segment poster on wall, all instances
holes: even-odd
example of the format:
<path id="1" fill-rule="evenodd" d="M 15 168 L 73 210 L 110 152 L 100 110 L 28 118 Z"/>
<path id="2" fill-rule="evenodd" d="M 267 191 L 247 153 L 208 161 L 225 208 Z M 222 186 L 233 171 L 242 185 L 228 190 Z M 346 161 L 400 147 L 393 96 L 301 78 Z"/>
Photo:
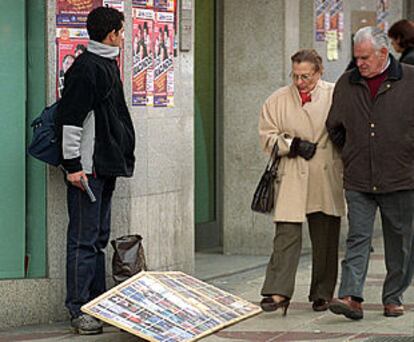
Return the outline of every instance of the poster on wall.
<path id="1" fill-rule="evenodd" d="M 177 13 L 177 1 L 174 1 L 174 11 L 173 9 L 174 15 L 174 52 L 174 57 L 177 57 L 178 55 L 178 43 L 177 26 L 177 22 L 178 18 Z"/>
<path id="2" fill-rule="evenodd" d="M 132 0 L 132 5 L 133 7 L 146 8 L 153 8 L 153 0 Z"/>
<path id="3" fill-rule="evenodd" d="M 336 30 L 329 30 L 325 32 L 326 39 L 327 59 L 329 61 L 334 61 L 338 60 L 339 56 L 338 53 L 338 35 Z"/>
<path id="4" fill-rule="evenodd" d="M 342 41 L 343 39 L 344 27 L 344 19 L 343 4 L 343 0 L 333 0 L 331 4 L 330 13 L 330 25 L 329 30 L 335 30 L 337 33 L 337 37 L 338 41 Z"/>
<path id="5" fill-rule="evenodd" d="M 58 100 L 61 96 L 64 84 L 64 76 L 66 72 L 73 63 L 78 56 L 84 52 L 87 46 L 88 41 L 88 37 L 86 29 L 76 28 L 57 28 L 56 49 L 57 62 L 56 75 L 56 97 Z"/>
<path id="6" fill-rule="evenodd" d="M 58 100 L 61 96 L 64 84 L 64 75 L 67 70 L 73 63 L 75 59 L 86 49 L 89 39 L 86 28 L 86 19 L 90 11 L 97 7 L 104 6 L 113 7 L 120 11 L 124 11 L 124 0 L 56 0 L 56 48 L 57 54 L 56 77 L 56 97 Z M 118 63 L 120 70 L 122 80 L 123 78 L 123 53 L 124 49 L 121 49 L 121 56 L 118 57 Z"/>
<path id="7" fill-rule="evenodd" d="M 325 41 L 325 32 L 330 29 L 330 8 L 331 0 L 314 0 L 315 14 L 315 37 L 316 41 Z"/>
<path id="8" fill-rule="evenodd" d="M 378 0 L 377 5 L 377 27 L 383 31 L 386 32 L 388 31 L 389 22 L 388 24 L 387 18 L 389 14 L 389 0 Z"/>
<path id="9" fill-rule="evenodd" d="M 56 69 L 57 82 L 56 97 L 58 100 L 61 96 L 64 84 L 64 76 L 66 72 L 73 63 L 76 57 L 80 55 L 86 49 L 88 40 L 84 39 L 66 39 L 68 40 L 57 38 L 57 71 Z"/>
<path id="10" fill-rule="evenodd" d="M 57 27 L 85 27 L 86 23 L 86 19 L 88 14 L 92 9 L 97 7 L 102 6 L 102 0 L 57 0 L 56 7 L 56 23 Z"/>
<path id="11" fill-rule="evenodd" d="M 174 60 L 174 13 L 170 12 L 156 12 L 154 26 L 154 97 L 154 107 L 170 107 L 174 106 L 174 68 L 173 64 Z"/>
<path id="12" fill-rule="evenodd" d="M 114 8 L 121 12 L 124 12 L 124 0 L 103 0 L 102 5 L 105 6 L 109 7 Z M 121 44 L 120 57 L 119 55 L 117 59 L 118 65 L 120 70 L 121 80 L 124 80 L 124 38 L 122 38 Z"/>
<path id="13" fill-rule="evenodd" d="M 133 58 L 132 87 L 132 106 L 138 106 L 153 105 L 154 79 L 153 56 L 154 52 L 153 43 L 154 10 L 142 8 L 136 7 L 138 8 L 133 8 L 133 35 L 132 39 L 133 49 L 132 48 Z"/>
<path id="14" fill-rule="evenodd" d="M 124 12 L 124 1 L 122 0 L 103 0 L 103 1 L 102 5 L 105 6 L 109 7 L 114 8 L 121 12 Z"/>
<path id="15" fill-rule="evenodd" d="M 170 107 L 174 106 L 174 56 L 176 56 L 176 15 L 177 2 L 174 0 L 132 0 L 132 55 L 133 59 L 132 76 L 132 106 L 139 106 Z"/>
<path id="16" fill-rule="evenodd" d="M 175 1 L 173 0 L 154 0 L 154 6 L 156 10 L 161 11 L 169 11 L 173 12 L 175 8 Z"/>

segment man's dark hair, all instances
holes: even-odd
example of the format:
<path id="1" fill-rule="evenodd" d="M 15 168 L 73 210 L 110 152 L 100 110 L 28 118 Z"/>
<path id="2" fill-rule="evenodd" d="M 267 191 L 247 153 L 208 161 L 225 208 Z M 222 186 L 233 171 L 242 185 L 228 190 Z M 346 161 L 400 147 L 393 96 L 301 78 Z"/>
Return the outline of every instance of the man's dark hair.
<path id="1" fill-rule="evenodd" d="M 122 29 L 124 18 L 124 14 L 115 9 L 107 7 L 98 7 L 93 10 L 88 14 L 87 21 L 87 29 L 90 39 L 96 41 L 101 42 L 105 39 L 108 34 L 114 30 L 117 32 Z"/>

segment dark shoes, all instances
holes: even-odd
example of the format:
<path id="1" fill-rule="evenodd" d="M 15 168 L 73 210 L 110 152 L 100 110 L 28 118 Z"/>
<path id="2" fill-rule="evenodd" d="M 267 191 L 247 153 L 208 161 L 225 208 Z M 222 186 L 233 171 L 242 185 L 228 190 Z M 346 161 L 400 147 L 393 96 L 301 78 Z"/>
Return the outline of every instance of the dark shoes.
<path id="1" fill-rule="evenodd" d="M 334 313 L 339 315 L 341 314 L 350 319 L 354 320 L 358 320 L 363 318 L 363 313 L 362 304 L 355 300 L 353 300 L 351 296 L 347 296 L 340 299 L 335 297 L 330 303 L 328 307 L 330 311 Z"/>
<path id="2" fill-rule="evenodd" d="M 285 299 L 279 302 L 275 302 L 271 296 L 267 297 L 266 297 L 261 300 L 260 305 L 263 311 L 268 312 L 276 311 L 279 308 L 283 308 L 283 316 L 286 316 L 287 310 L 289 306 L 290 302 L 290 299 Z"/>
<path id="3" fill-rule="evenodd" d="M 388 304 L 384 305 L 384 316 L 389 317 L 398 317 L 403 315 L 404 313 L 404 308 L 402 305 L 392 304 Z"/>
<path id="4" fill-rule="evenodd" d="M 98 334 L 102 333 L 102 322 L 93 317 L 86 314 L 81 314 L 80 316 L 71 319 L 71 325 L 75 333 L 82 335 L 91 335 Z"/>
<path id="5" fill-rule="evenodd" d="M 329 301 L 322 299 L 317 299 L 319 300 L 315 300 L 312 304 L 312 309 L 317 312 L 325 311 L 327 310 L 329 305 Z"/>

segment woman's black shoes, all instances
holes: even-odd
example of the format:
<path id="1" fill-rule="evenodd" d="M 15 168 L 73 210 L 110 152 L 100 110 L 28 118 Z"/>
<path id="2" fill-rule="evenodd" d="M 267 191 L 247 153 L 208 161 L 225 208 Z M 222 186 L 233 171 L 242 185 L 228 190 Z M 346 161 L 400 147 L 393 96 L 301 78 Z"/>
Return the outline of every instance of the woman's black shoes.
<path id="1" fill-rule="evenodd" d="M 271 296 L 267 297 L 266 297 L 261 300 L 260 305 L 263 311 L 268 312 L 276 311 L 277 309 L 282 308 L 283 310 L 283 316 L 286 316 L 288 308 L 290 303 L 290 299 L 285 299 L 279 302 L 275 302 Z"/>

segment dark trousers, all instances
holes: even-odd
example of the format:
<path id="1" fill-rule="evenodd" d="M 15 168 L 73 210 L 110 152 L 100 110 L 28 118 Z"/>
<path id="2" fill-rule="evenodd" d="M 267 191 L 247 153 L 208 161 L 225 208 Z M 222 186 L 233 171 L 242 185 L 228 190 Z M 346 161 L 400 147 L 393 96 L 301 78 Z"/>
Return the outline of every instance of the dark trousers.
<path id="1" fill-rule="evenodd" d="M 69 222 L 67 234 L 67 263 L 66 267 L 67 277 L 67 289 L 66 306 L 69 310 L 72 317 L 76 317 L 81 314 L 80 307 L 96 297 L 106 291 L 105 276 L 105 255 L 103 250 L 107 246 L 110 234 L 111 208 L 111 201 L 116 179 L 113 177 L 96 177 L 89 176 L 89 185 L 96 198 L 96 202 L 92 204 L 86 193 L 74 186 L 68 184 L 67 194 L 67 198 L 69 218 Z"/>
<path id="2" fill-rule="evenodd" d="M 312 276 L 309 297 L 310 302 L 319 299 L 330 300 L 333 296 L 337 279 L 338 265 L 338 246 L 340 226 L 340 218 L 328 215 L 319 212 L 307 215 L 310 235 L 312 246 Z M 302 241 L 302 223 L 277 222 L 272 255 L 268 264 L 264 284 L 261 293 L 263 296 L 267 296 L 276 294 L 291 298 L 294 291 L 296 273 L 300 258 Z"/>
<path id="3" fill-rule="evenodd" d="M 383 304 L 402 304 L 402 294 L 411 283 L 412 275 L 414 231 L 413 227 L 414 211 L 414 191 L 400 191 L 384 194 L 376 194 L 351 191 L 346 191 L 346 197 L 348 209 L 349 230 L 346 245 L 346 253 L 342 264 L 342 272 L 341 283 L 338 294 L 340 298 L 348 295 L 363 299 L 363 290 L 368 268 L 371 242 L 376 211 L 380 209 L 384 242 L 385 261 L 387 273 L 383 287 L 382 298 Z"/>

